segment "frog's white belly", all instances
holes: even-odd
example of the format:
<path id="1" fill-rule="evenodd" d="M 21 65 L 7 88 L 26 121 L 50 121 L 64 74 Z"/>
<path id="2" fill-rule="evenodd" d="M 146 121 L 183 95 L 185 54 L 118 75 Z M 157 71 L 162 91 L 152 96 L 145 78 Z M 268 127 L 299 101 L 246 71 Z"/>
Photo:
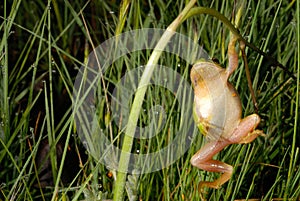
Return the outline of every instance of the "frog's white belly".
<path id="1" fill-rule="evenodd" d="M 200 120 L 206 128 L 207 131 L 206 136 L 209 141 L 213 140 L 214 141 L 218 140 L 220 137 L 224 138 L 228 138 L 232 134 L 233 130 L 237 127 L 240 121 L 241 113 L 240 109 L 236 106 L 241 104 L 237 94 L 233 88 L 229 83 L 225 82 L 226 83 L 220 81 L 217 85 L 216 82 L 210 82 L 206 83 L 204 88 L 200 89 L 204 93 L 200 93 L 196 98 L 195 96 L 196 112 L 200 119 Z"/>

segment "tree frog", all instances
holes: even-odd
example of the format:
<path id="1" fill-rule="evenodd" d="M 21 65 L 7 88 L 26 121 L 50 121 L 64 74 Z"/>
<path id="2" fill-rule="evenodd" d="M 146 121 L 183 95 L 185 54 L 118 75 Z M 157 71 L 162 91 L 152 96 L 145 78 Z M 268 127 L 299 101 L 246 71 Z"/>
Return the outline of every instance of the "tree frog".
<path id="1" fill-rule="evenodd" d="M 259 135 L 263 132 L 259 130 L 255 130 L 260 121 L 260 117 L 256 114 L 253 114 L 241 119 L 242 111 L 241 101 L 237 92 L 231 83 L 229 83 L 228 78 L 238 66 L 238 54 L 235 50 L 235 46 L 237 39 L 236 37 L 232 35 L 228 47 L 228 52 L 229 66 L 225 69 L 221 67 L 217 64 L 211 61 L 205 61 L 201 60 L 195 63 L 191 70 L 190 76 L 194 91 L 194 118 L 198 127 L 208 140 L 207 144 L 198 151 L 191 159 L 191 164 L 196 167 L 207 171 L 223 173 L 218 179 L 212 182 L 201 182 L 199 188 L 208 187 L 217 189 L 222 185 L 229 180 L 232 174 L 233 170 L 232 166 L 220 161 L 214 160 L 213 156 L 230 144 L 249 143 L 255 139 Z"/>

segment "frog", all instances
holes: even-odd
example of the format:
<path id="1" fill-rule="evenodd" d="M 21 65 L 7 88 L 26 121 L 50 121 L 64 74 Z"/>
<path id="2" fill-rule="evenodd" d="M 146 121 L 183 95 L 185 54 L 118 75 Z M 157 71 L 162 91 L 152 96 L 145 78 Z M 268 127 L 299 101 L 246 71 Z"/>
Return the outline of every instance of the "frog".
<path id="1" fill-rule="evenodd" d="M 260 135 L 263 135 L 263 131 L 257 129 L 261 119 L 258 114 L 252 114 L 242 118 L 242 105 L 239 95 L 237 91 L 228 79 L 238 67 L 238 51 L 235 50 L 238 39 L 235 35 L 231 35 L 227 50 L 228 60 L 228 67 L 224 68 L 211 60 L 199 60 L 194 63 L 190 73 L 190 77 L 194 92 L 194 97 L 193 114 L 195 122 L 201 133 L 206 137 L 207 141 L 203 147 L 192 156 L 190 163 L 194 166 L 205 171 L 221 173 L 221 176 L 214 181 L 202 181 L 199 185 L 200 189 L 207 187 L 217 189 L 219 188 L 230 179 L 233 173 L 233 166 L 212 158 L 227 146 L 233 144 L 246 144 L 251 142 Z"/>

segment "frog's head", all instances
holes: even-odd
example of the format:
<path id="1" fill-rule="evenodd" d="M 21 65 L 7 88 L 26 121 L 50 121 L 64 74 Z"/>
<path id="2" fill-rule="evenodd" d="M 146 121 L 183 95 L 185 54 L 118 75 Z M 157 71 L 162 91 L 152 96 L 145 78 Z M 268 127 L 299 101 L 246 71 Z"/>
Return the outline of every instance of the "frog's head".
<path id="1" fill-rule="evenodd" d="M 219 77 L 222 71 L 225 71 L 225 69 L 223 68 L 218 64 L 211 60 L 210 60 L 201 59 L 196 61 L 191 70 L 190 75 L 191 80 L 193 87 L 194 87 L 201 82 L 209 82 L 210 80 L 214 80 Z"/>

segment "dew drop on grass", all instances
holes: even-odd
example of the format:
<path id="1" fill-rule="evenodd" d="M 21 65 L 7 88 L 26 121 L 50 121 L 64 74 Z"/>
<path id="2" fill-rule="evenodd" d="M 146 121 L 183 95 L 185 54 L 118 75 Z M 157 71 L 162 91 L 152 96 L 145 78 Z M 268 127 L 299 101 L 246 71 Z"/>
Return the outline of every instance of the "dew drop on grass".
<path id="1" fill-rule="evenodd" d="M 83 140 L 82 143 L 84 146 L 87 146 L 88 144 L 86 140 Z"/>
<path id="2" fill-rule="evenodd" d="M 293 20 L 289 23 L 293 26 L 296 26 L 296 22 Z"/>

